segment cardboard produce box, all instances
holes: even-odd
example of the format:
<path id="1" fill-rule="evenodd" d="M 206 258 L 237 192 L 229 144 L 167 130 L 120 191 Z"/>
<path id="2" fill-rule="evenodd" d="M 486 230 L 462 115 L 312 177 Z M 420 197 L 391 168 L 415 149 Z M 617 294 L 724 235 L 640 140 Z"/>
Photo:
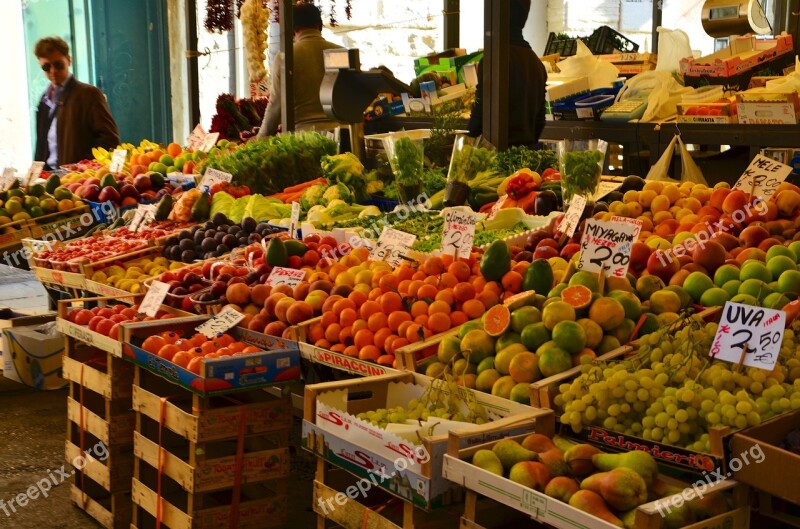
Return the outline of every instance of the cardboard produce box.
<path id="1" fill-rule="evenodd" d="M 745 92 L 737 94 L 737 105 L 740 124 L 797 124 L 800 116 L 800 99 L 797 92 L 785 93 L 780 93 L 754 92 Z"/>
<path id="2" fill-rule="evenodd" d="M 2 322 L 10 322 L 11 326 L 2 329 L 3 335 L 3 375 L 9 379 L 37 389 L 46 390 L 62 389 L 67 383 L 60 377 L 65 344 L 64 336 L 56 330 L 54 313 L 40 316 L 23 316 Z"/>

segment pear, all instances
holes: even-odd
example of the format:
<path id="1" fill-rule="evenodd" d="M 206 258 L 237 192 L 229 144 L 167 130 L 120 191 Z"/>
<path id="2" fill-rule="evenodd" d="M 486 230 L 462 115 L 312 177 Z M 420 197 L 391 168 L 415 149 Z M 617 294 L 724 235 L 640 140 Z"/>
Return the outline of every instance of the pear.
<path id="1" fill-rule="evenodd" d="M 510 439 L 503 439 L 494 445 L 493 451 L 501 462 L 504 469 L 508 471 L 517 463 L 523 461 L 535 461 L 539 459 L 536 453 L 526 449 L 519 443 Z"/>
<path id="2" fill-rule="evenodd" d="M 503 476 L 503 466 L 500 460 L 492 450 L 479 450 L 473 455 L 472 464 L 482 469 L 497 475 Z"/>
<path id="3" fill-rule="evenodd" d="M 631 509 L 631 510 L 621 513 L 619 517 L 623 524 L 626 529 L 635 529 L 635 525 L 636 511 L 639 509 Z"/>
<path id="4" fill-rule="evenodd" d="M 534 452 L 540 453 L 548 451 L 552 449 L 557 448 L 552 439 L 547 436 L 542 434 L 534 433 L 525 437 L 521 443 L 523 447 Z"/>
<path id="5" fill-rule="evenodd" d="M 580 488 L 597 492 L 613 508 L 619 511 L 625 511 L 635 508 L 647 501 L 647 487 L 642 477 L 634 470 L 624 467 L 620 467 L 609 471 L 592 475 L 584 479 Z"/>
<path id="6" fill-rule="evenodd" d="M 533 461 L 522 461 L 515 464 L 511 469 L 509 473 L 509 480 L 540 492 L 544 491 L 551 477 L 547 467 L 541 463 Z"/>
<path id="7" fill-rule="evenodd" d="M 553 477 L 548 483 L 544 491 L 546 495 L 568 504 L 571 496 L 580 490 L 578 482 L 572 478 L 564 476 Z"/>
<path id="8" fill-rule="evenodd" d="M 649 487 L 649 491 L 648 500 L 653 501 L 682 493 L 683 489 L 673 486 L 659 478 L 657 476 Z"/>
<path id="9" fill-rule="evenodd" d="M 689 505 L 685 504 L 678 507 L 672 507 L 670 511 L 665 514 L 663 520 L 663 529 L 680 529 L 692 524 L 697 520 Z"/>
<path id="10" fill-rule="evenodd" d="M 579 490 L 570 497 L 569 505 L 575 508 L 588 513 L 616 526 L 620 527 L 624 527 L 622 521 L 612 513 L 607 504 L 599 494 L 589 490 Z"/>
<path id="11" fill-rule="evenodd" d="M 573 475 L 580 478 L 586 477 L 596 471 L 592 458 L 598 454 L 602 454 L 602 452 L 594 446 L 585 443 L 574 445 L 564 453 L 564 460 Z"/>
<path id="12" fill-rule="evenodd" d="M 709 495 L 705 495 L 701 498 L 697 498 L 687 503 L 689 507 L 698 519 L 704 519 L 713 517 L 724 513 L 730 510 L 728 498 L 725 494 L 719 493 L 714 493 Z"/>
<path id="13" fill-rule="evenodd" d="M 643 451 L 635 450 L 629 452 L 620 454 L 597 454 L 592 457 L 592 462 L 597 469 L 603 471 L 608 471 L 622 467 L 634 470 L 643 478 L 647 486 L 651 485 L 658 474 L 658 465 L 654 458 L 649 454 Z"/>

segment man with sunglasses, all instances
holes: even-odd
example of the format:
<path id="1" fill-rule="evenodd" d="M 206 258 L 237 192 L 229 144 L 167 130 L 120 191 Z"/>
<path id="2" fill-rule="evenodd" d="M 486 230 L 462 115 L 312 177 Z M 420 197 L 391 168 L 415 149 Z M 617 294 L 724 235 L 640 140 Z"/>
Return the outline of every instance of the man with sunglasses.
<path id="1" fill-rule="evenodd" d="M 94 86 L 77 81 L 70 72 L 71 61 L 68 44 L 60 37 L 49 37 L 38 40 L 34 52 L 50 84 L 39 102 L 36 119 L 37 140 L 34 160 L 45 161 L 45 169 L 55 169 L 60 165 L 74 163 L 84 159 L 92 159 L 92 147 L 113 148 L 119 144 L 118 128 L 111 114 L 104 94 Z"/>

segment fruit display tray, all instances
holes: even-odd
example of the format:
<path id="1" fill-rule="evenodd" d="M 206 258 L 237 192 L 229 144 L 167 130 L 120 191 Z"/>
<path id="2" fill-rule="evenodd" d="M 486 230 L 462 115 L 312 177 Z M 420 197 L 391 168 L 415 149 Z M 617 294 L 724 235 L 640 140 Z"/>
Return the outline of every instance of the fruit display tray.
<path id="1" fill-rule="evenodd" d="M 82 271 L 85 277 L 85 290 L 100 296 L 127 298 L 131 295 L 131 292 L 117 288 L 111 285 L 95 281 L 91 279 L 94 273 L 114 264 L 119 264 L 147 257 L 156 257 L 161 256 L 161 249 L 153 247 L 139 249 L 123 255 L 88 264 L 83 267 Z M 145 292 L 144 287 L 140 293 Z"/>
<path id="2" fill-rule="evenodd" d="M 209 359 L 202 363 L 204 372 L 199 375 L 144 350 L 140 346 L 145 337 L 164 331 L 181 331 L 187 334 L 193 334 L 196 327 L 208 320 L 207 315 L 121 325 L 123 347 L 122 354 L 124 358 L 184 388 L 203 396 L 216 395 L 254 389 L 300 378 L 300 354 L 296 347 L 291 348 L 291 342 L 236 327 L 226 332 L 237 339 L 258 347 L 290 347 L 279 349 L 270 349 L 260 353 Z"/>
<path id="3" fill-rule="evenodd" d="M 445 506 L 455 497 L 453 484 L 449 484 L 442 476 L 442 465 L 448 438 L 446 434 L 425 437 L 418 446 L 403 438 L 358 419 L 356 413 L 385 408 L 391 400 L 410 400 L 408 393 L 416 386 L 428 387 L 433 379 L 422 375 L 405 372 L 310 385 L 305 388 L 305 405 L 303 427 L 303 447 L 355 475 L 366 479 L 378 469 L 395 470 L 391 479 L 382 481 L 379 486 L 388 492 L 418 507 L 429 509 Z M 551 410 L 537 409 L 497 397 L 462 388 L 470 393 L 498 419 L 490 422 L 488 427 L 475 435 L 465 434 L 465 445 L 483 443 L 509 436 L 536 431 L 549 435 L 553 434 L 554 416 Z M 421 446 L 427 457 L 418 459 L 414 454 Z M 396 462 L 403 459 L 402 469 Z M 465 429 L 472 425 L 464 423 Z"/>

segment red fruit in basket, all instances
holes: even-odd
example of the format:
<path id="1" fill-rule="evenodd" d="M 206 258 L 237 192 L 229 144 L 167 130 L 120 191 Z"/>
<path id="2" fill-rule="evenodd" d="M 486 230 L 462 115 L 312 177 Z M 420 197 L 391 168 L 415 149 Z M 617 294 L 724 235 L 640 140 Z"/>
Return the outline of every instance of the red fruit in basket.
<path id="1" fill-rule="evenodd" d="M 115 323 L 121 323 L 129 320 L 129 318 L 122 314 L 113 314 L 109 319 Z"/>
<path id="2" fill-rule="evenodd" d="M 172 315 L 166 312 L 162 314 L 161 315 L 157 314 L 156 319 L 164 320 L 173 318 L 172 317 Z"/>
<path id="3" fill-rule="evenodd" d="M 218 299 L 222 298 L 225 294 L 228 287 L 227 283 L 220 281 L 215 281 L 211 287 L 211 293 L 214 298 Z"/>
<path id="4" fill-rule="evenodd" d="M 102 320 L 106 319 L 101 316 L 93 316 L 89 322 L 88 325 L 89 329 L 96 332 L 97 327 Z"/>
<path id="5" fill-rule="evenodd" d="M 124 308 L 121 312 L 120 314 L 124 316 L 128 319 L 131 320 L 137 317 L 138 312 L 136 309 L 132 308 Z"/>
<path id="6" fill-rule="evenodd" d="M 175 274 L 171 271 L 167 271 L 162 274 L 160 280 L 161 282 L 168 283 L 177 279 Z"/>
<path id="7" fill-rule="evenodd" d="M 202 276 L 208 279 L 212 278 L 211 277 L 211 273 L 212 267 L 214 263 L 212 262 L 208 262 L 204 263 L 201 269 L 202 273 Z"/>
<path id="8" fill-rule="evenodd" d="M 194 307 L 192 300 L 187 296 L 188 297 L 183 298 L 180 304 L 181 306 L 180 308 L 185 311 L 189 312 L 193 311 Z"/>
<path id="9" fill-rule="evenodd" d="M 108 336 L 108 337 L 112 339 L 117 340 L 119 339 L 119 324 L 115 324 L 109 329 Z"/>
<path id="10" fill-rule="evenodd" d="M 188 287 L 192 285 L 202 283 L 202 277 L 196 273 L 192 272 L 186 274 L 183 279 L 183 284 Z"/>
<path id="11" fill-rule="evenodd" d="M 89 310 L 85 309 L 80 309 L 71 313 L 70 312 L 71 321 L 76 324 L 84 326 L 88 325 L 90 321 L 95 315 Z"/>
<path id="12" fill-rule="evenodd" d="M 171 292 L 171 293 L 175 295 L 176 296 L 184 296 L 189 293 L 188 292 L 187 288 L 183 287 L 184 286 L 180 286 L 176 288 Z"/>
<path id="13" fill-rule="evenodd" d="M 182 285 L 181 281 L 177 279 L 174 279 L 168 282 L 167 282 L 169 289 L 169 293 L 174 293 L 175 289 L 176 289 L 182 286 Z"/>
<path id="14" fill-rule="evenodd" d="M 113 305 L 112 309 L 115 313 L 119 314 L 121 313 L 129 307 L 123 304 L 119 304 L 114 306 Z"/>
<path id="15" fill-rule="evenodd" d="M 94 307 L 91 309 L 90 309 L 93 315 L 98 315 L 98 313 L 101 309 L 103 307 L 101 307 L 97 306 L 99 307 Z"/>
<path id="16" fill-rule="evenodd" d="M 97 325 L 95 331 L 105 336 L 109 336 L 110 330 L 117 324 L 113 320 L 103 318 Z"/>
<path id="17" fill-rule="evenodd" d="M 228 281 L 228 285 L 239 284 L 245 284 L 245 279 L 242 277 L 236 276 L 238 277 L 234 277 Z"/>
<path id="18" fill-rule="evenodd" d="M 205 286 L 199 283 L 196 283 L 189 286 L 188 291 L 190 293 L 194 293 L 203 289 L 204 287 Z"/>

